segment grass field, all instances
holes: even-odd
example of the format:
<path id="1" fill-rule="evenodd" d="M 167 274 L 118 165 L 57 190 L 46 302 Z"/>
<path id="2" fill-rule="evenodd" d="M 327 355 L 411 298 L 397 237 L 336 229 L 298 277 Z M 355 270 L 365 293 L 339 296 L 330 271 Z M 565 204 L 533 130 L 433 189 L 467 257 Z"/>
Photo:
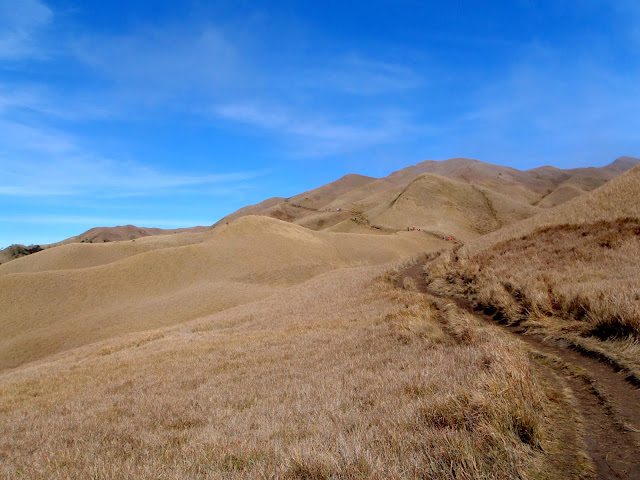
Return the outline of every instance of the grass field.
<path id="1" fill-rule="evenodd" d="M 117 242 L 102 244 L 65 245 L 15 260 L 0 267 L 0 304 L 4 307 L 0 313 L 0 369 L 9 368 L 71 348 L 123 334 L 177 324 L 274 294 L 278 289 L 308 280 L 316 275 L 339 268 L 377 264 L 399 259 L 422 251 L 440 248 L 445 242 L 430 236 L 407 232 L 391 235 L 352 235 L 311 231 L 302 227 L 266 217 L 250 216 L 208 232 L 149 237 L 133 242 Z"/>
<path id="2" fill-rule="evenodd" d="M 494 479 L 535 478 L 557 465 L 544 459 L 552 452 L 565 448 L 577 455 L 574 467 L 588 472 L 579 453 L 580 444 L 562 445 L 549 417 L 567 402 L 562 392 L 542 382 L 527 354 L 514 341 L 456 311 L 439 310 L 423 295 L 394 287 L 381 267 L 366 267 L 326 273 L 277 295 L 171 328 L 135 334 L 70 351 L 55 360 L 33 364 L 4 374 L 0 380 L 0 473 L 7 478 L 481 478 Z M 562 478 L 560 468 L 548 478 Z"/>

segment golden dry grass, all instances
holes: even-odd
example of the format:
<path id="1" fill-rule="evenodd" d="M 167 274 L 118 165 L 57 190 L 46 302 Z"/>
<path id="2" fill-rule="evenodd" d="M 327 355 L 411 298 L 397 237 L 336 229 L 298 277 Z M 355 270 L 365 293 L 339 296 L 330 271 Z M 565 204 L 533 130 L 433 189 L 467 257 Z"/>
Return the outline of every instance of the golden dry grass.
<path id="1" fill-rule="evenodd" d="M 564 224 L 571 224 L 592 223 L 599 220 L 610 221 L 619 218 L 632 218 L 640 216 L 640 165 L 585 195 L 574 198 L 568 202 L 511 225 L 506 226 L 498 231 L 486 235 L 469 244 L 467 248 L 476 252 L 494 245 L 499 242 L 529 234 L 539 228 Z"/>
<path id="2" fill-rule="evenodd" d="M 275 198 L 243 208 L 224 218 L 218 225 L 245 215 L 263 215 L 298 224 L 314 230 L 329 230 L 339 232 L 358 233 L 361 229 L 347 219 L 359 214 L 369 223 L 392 229 L 400 229 L 416 225 L 467 240 L 538 213 L 538 206 L 547 207 L 557 205 L 599 186 L 637 163 L 638 159 L 622 158 L 605 167 L 563 170 L 552 167 L 543 167 L 525 171 L 463 158 L 454 158 L 443 161 L 425 161 L 395 172 L 386 177 L 377 179 L 358 175 L 347 175 L 335 181 L 287 199 Z"/>
<path id="3" fill-rule="evenodd" d="M 106 227 L 95 227 L 77 236 L 72 237 L 57 243 L 46 245 L 46 247 L 50 247 L 72 243 L 100 243 L 129 240 L 151 236 L 175 234 L 180 233 L 195 233 L 205 231 L 210 227 L 198 226 L 188 228 L 170 229 L 165 229 L 145 227 L 139 227 L 132 225 L 124 225 L 126 226 Z"/>
<path id="4" fill-rule="evenodd" d="M 185 246 L 201 243 L 210 237 L 210 232 L 205 231 L 201 232 L 189 232 L 145 237 L 127 241 L 122 241 L 91 243 L 70 243 L 48 248 L 40 252 L 0 265 L 0 275 L 15 273 L 40 272 L 50 270 L 79 269 L 103 265 L 154 250 L 166 248 Z"/>
<path id="5" fill-rule="evenodd" d="M 307 192 L 302 193 L 294 196 L 289 199 L 290 203 L 299 204 L 316 209 L 324 209 L 328 208 L 330 203 L 335 199 L 354 190 L 357 190 L 376 180 L 375 178 L 354 174 L 348 174 L 339 179 Z"/>
<path id="6" fill-rule="evenodd" d="M 538 203 L 536 205 L 543 208 L 550 208 L 568 201 L 585 193 L 583 189 L 571 184 L 561 184 L 548 195 L 546 196 Z"/>
<path id="7" fill-rule="evenodd" d="M 594 351 L 606 352 L 640 373 L 638 343 L 640 336 L 640 186 L 640 166 L 585 196 L 470 243 L 453 254 L 446 254 L 428 266 L 427 270 L 433 288 L 465 295 L 479 306 L 498 313 L 508 321 L 522 324 L 532 329 L 567 338 Z"/>
<path id="8" fill-rule="evenodd" d="M 562 394 L 542 382 L 524 350 L 499 332 L 453 310 L 438 309 L 421 294 L 399 290 L 378 275 L 384 270 L 368 267 L 327 273 L 273 296 L 176 327 L 136 334 L 67 352 L 56 360 L 25 366 L 0 376 L 0 477 L 33 479 L 84 478 L 196 479 L 201 478 L 459 478 L 464 479 L 563 478 L 564 471 L 552 471 L 561 448 L 574 452 L 576 445 L 560 445 L 550 418 L 563 403 Z"/>
<path id="9" fill-rule="evenodd" d="M 0 369 L 11 367 L 64 350 L 129 332 L 145 330 L 187 321 L 270 295 L 282 287 L 304 281 L 318 274 L 338 268 L 384 263 L 421 251 L 437 249 L 443 243 L 433 238 L 405 233 L 394 235 L 356 235 L 316 232 L 270 218 L 250 216 L 202 233 L 151 237 L 131 242 L 56 247 L 9 263 L 0 267 L 6 273 L 0 276 Z"/>
<path id="10" fill-rule="evenodd" d="M 503 225 L 529 217 L 537 212 L 535 207 L 519 203 L 490 190 L 432 174 L 423 174 L 410 183 L 399 196 L 389 204 L 380 206 L 365 213 L 372 223 L 402 229 L 408 226 L 414 226 L 444 235 L 449 235 L 462 240 L 467 240 L 498 229 Z"/>

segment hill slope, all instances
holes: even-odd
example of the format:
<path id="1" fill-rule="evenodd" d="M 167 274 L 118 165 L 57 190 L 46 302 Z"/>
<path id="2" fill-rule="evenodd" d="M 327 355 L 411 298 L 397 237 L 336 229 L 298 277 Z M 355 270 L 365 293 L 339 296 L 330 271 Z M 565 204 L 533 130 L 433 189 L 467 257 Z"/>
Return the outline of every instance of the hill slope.
<path id="1" fill-rule="evenodd" d="M 151 236 L 164 235 L 188 232 L 199 232 L 207 230 L 209 227 L 198 226 L 189 228 L 171 229 L 150 228 L 146 227 L 139 227 L 132 225 L 108 227 L 95 227 L 79 235 L 71 237 L 56 243 L 48 244 L 26 246 L 22 245 L 12 245 L 4 249 L 0 250 L 0 265 L 16 259 L 54 247 L 76 243 L 104 243 L 131 240 Z"/>
<path id="2" fill-rule="evenodd" d="M 354 176 L 290 199 L 272 199 L 239 211 L 210 229 L 112 242 L 60 245 L 0 266 L 0 474 L 9 478 L 370 478 L 592 478 L 582 441 L 583 425 L 568 387 L 519 343 L 444 299 L 397 286 L 386 262 L 453 246 L 435 237 L 404 229 L 407 224 L 454 232 L 469 243 L 452 254 L 442 253 L 427 269 L 431 287 L 467 295 L 480 306 L 498 309 L 509 320 L 555 335 L 579 331 L 581 342 L 605 342 L 624 359 L 637 358 L 638 278 L 640 251 L 640 166 L 590 193 L 592 175 L 542 168 L 530 183 L 528 174 L 460 159 L 441 165 L 426 163 L 420 167 L 441 169 L 380 179 Z M 573 179 L 578 197 L 547 211 L 527 203 L 542 200 L 549 185 L 560 186 Z M 397 271 L 415 270 L 411 263 L 396 265 Z"/>
<path id="3" fill-rule="evenodd" d="M 496 311 L 508 321 L 518 323 L 529 329 L 565 338 L 570 343 L 604 356 L 640 375 L 637 342 L 640 337 L 640 234 L 640 165 L 592 191 L 556 207 L 468 243 L 453 256 L 445 255 L 426 267 L 433 288 L 466 296 L 478 306 Z"/>
<path id="4" fill-rule="evenodd" d="M 523 209 L 523 204 L 544 208 L 556 206 L 594 189 L 640 163 L 640 158 L 621 157 L 605 167 L 562 170 L 549 166 L 522 171 L 509 167 L 494 165 L 472 159 L 456 158 L 443 161 L 428 160 L 395 172 L 381 179 L 351 174 L 325 185 L 290 198 L 274 197 L 254 205 L 244 207 L 226 216 L 213 226 L 217 227 L 247 215 L 268 216 L 316 230 L 357 233 L 369 232 L 372 224 L 383 228 L 374 233 L 389 233 L 401 228 L 430 221 L 431 217 L 416 215 L 416 208 L 410 207 L 406 212 L 400 210 L 400 206 L 407 203 L 401 202 L 395 207 L 394 215 L 379 216 L 416 178 L 425 173 L 436 175 L 500 194 L 503 204 L 505 196 L 515 202 L 516 215 L 507 215 L 494 225 L 499 226 L 521 218 L 525 214 L 535 214 L 535 209 Z M 208 227 L 168 230 L 127 225 L 116 227 L 97 227 L 79 235 L 54 244 L 29 247 L 16 245 L 0 251 L 0 264 L 43 249 L 71 243 L 101 243 L 136 239 L 146 236 L 205 231 Z M 473 235 L 486 233 L 486 227 L 492 222 L 484 222 L 481 229 L 472 228 Z M 443 229 L 437 223 L 430 227 L 436 230 L 458 231 L 447 224 Z M 464 212 L 456 211 L 453 216 L 464 217 Z M 462 238 L 469 238 L 464 232 L 457 234 Z M 446 193 L 441 201 L 448 202 Z M 347 220 L 357 218 L 355 223 Z M 402 223 L 395 220 L 402 217 Z M 455 210 L 450 204 L 450 211 Z"/>
<path id="5" fill-rule="evenodd" d="M 461 209 L 463 205 L 449 202 L 449 191 L 441 191 L 443 197 L 436 200 L 437 192 L 416 192 L 420 188 L 428 189 L 433 185 L 423 181 L 415 182 L 421 175 L 429 174 L 455 181 L 457 186 L 475 197 L 481 192 L 493 198 L 505 208 L 511 201 L 516 214 L 505 214 L 499 222 L 482 221 L 482 228 L 452 228 L 452 221 L 442 228 L 436 223 L 430 226 L 434 230 L 447 230 L 464 238 L 487 232 L 536 213 L 536 207 L 549 208 L 563 203 L 598 187 L 637 164 L 640 160 L 632 157 L 622 157 L 604 167 L 562 170 L 554 167 L 541 167 L 525 171 L 464 158 L 455 158 L 443 161 L 428 160 L 395 172 L 386 177 L 378 179 L 356 175 L 348 175 L 334 182 L 287 199 L 275 198 L 237 211 L 225 218 L 221 223 L 248 214 L 265 215 L 301 225 L 314 230 L 326 230 L 356 233 L 365 232 L 370 225 L 382 226 L 382 232 L 396 230 L 407 226 L 428 223 L 435 219 L 427 214 L 420 215 L 418 206 L 411 202 L 400 201 L 388 215 L 380 215 L 411 185 L 415 198 L 427 197 L 437 203 L 448 204 L 448 212 L 459 218 L 466 215 Z M 463 187 L 458 184 L 475 187 L 475 192 Z M 408 207 L 406 211 L 402 210 L 403 205 Z M 357 218 L 355 223 L 348 220 Z"/>
<path id="6" fill-rule="evenodd" d="M 400 229 L 417 226 L 423 229 L 443 235 L 449 235 L 465 240 L 499 229 L 503 225 L 535 214 L 537 210 L 533 207 L 514 201 L 491 190 L 430 174 L 422 174 L 415 179 L 390 203 L 365 212 L 373 223 Z"/>
<path id="7" fill-rule="evenodd" d="M 153 237 L 135 242 L 61 246 L 0 266 L 0 333 L 0 368 L 10 367 L 63 350 L 128 332 L 144 330 L 186 321 L 271 294 L 280 287 L 297 283 L 332 269 L 388 262 L 422 251 L 437 248 L 444 243 L 430 237 L 407 232 L 383 237 L 372 235 L 357 236 L 311 231 L 302 227 L 265 217 L 247 216 L 208 232 Z"/>

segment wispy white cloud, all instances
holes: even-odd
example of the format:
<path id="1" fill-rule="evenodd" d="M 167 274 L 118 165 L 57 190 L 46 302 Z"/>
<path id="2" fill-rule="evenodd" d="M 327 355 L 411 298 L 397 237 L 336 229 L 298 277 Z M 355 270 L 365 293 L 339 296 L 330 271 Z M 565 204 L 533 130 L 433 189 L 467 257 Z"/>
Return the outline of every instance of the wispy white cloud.
<path id="1" fill-rule="evenodd" d="M 43 54 L 43 45 L 37 39 L 39 32 L 50 23 L 53 17 L 53 11 L 39 0 L 22 0 L 18 1 L 6 1 L 0 2 L 0 58 L 8 60 L 15 60 L 30 56 L 39 56 Z"/>
<path id="2" fill-rule="evenodd" d="M 11 118 L 15 119 L 16 115 L 26 113 L 39 115 L 44 118 L 74 120 L 101 119 L 112 117 L 116 114 L 113 106 L 98 103 L 94 95 L 85 95 L 85 98 L 76 95 L 71 98 L 67 95 L 63 95 L 48 86 L 32 83 L 18 85 L 0 84 L 0 117 Z"/>
<path id="3" fill-rule="evenodd" d="M 180 174 L 161 171 L 149 165 L 130 162 L 120 162 L 92 157 L 68 157 L 64 158 L 30 161 L 23 160 L 15 164 L 5 161 L 6 166 L 0 167 L 0 195 L 13 196 L 31 196 L 88 195 L 106 197 L 116 197 L 170 193 L 178 193 L 187 189 L 197 189 L 202 193 L 224 195 L 232 191 L 247 188 L 241 183 L 266 174 L 265 170 L 247 171 L 219 174 Z"/>
<path id="4" fill-rule="evenodd" d="M 139 218 L 104 216 L 68 215 L 32 215 L 10 216 L 5 215 L 0 217 L 0 222 L 9 222 L 19 224 L 51 224 L 56 225 L 63 224 L 74 225 L 111 226 L 131 224 L 141 227 L 172 228 L 186 228 L 198 225 L 207 225 L 211 224 L 210 219 L 158 218 Z"/>
<path id="5" fill-rule="evenodd" d="M 416 126 L 411 126 L 405 113 L 397 111 L 379 111 L 370 116 L 363 115 L 348 122 L 333 121 L 316 113 L 306 113 L 280 107 L 269 107 L 246 103 L 236 103 L 213 106 L 213 113 L 221 118 L 261 129 L 277 136 L 288 145 L 289 150 L 296 155 L 309 157 L 338 154 L 386 143 L 397 141 L 405 134 L 413 130 Z"/>
<path id="6" fill-rule="evenodd" d="M 400 63 L 367 58 L 360 55 L 351 55 L 331 63 L 322 68 L 316 68 L 306 73 L 304 69 L 293 77 L 300 77 L 299 83 L 303 87 L 326 90 L 332 90 L 356 96 L 364 96 L 397 93 L 425 86 L 426 80 L 413 69 Z"/>
<path id="7" fill-rule="evenodd" d="M 467 109 L 452 120 L 461 154 L 469 154 L 493 160 L 512 162 L 516 159 L 534 166 L 547 163 L 571 166 L 605 163 L 613 160 L 611 152 L 634 155 L 640 150 L 640 131 L 635 113 L 640 109 L 640 87 L 634 75 L 623 74 L 593 58 L 578 56 L 568 59 L 565 52 L 549 47 L 541 49 L 539 45 L 533 45 L 524 51 L 520 61 L 511 65 L 500 80 L 482 85 L 475 91 Z"/>
<path id="8" fill-rule="evenodd" d="M 222 29 L 210 24 L 193 29 L 149 28 L 138 30 L 122 36 L 109 36 L 87 35 L 75 41 L 73 47 L 74 53 L 80 61 L 115 83 L 119 89 L 134 92 L 134 96 L 129 95 L 127 100 L 139 102 L 162 101 L 177 94 L 187 94 L 194 97 L 202 95 L 214 95 L 219 89 L 236 87 L 241 80 L 241 57 L 234 42 L 226 36 Z"/>
<path id="9" fill-rule="evenodd" d="M 106 159 L 83 149 L 72 136 L 52 129 L 34 127 L 0 120 L 0 195 L 28 196 L 80 195 L 119 196 L 144 195 L 188 188 L 209 187 L 208 194 L 224 194 L 235 188 L 244 189 L 242 182 L 267 174 L 267 170 L 242 171 L 227 173 L 194 172 L 178 173 L 162 170 L 149 164 L 133 161 Z"/>
<path id="10" fill-rule="evenodd" d="M 77 148 L 74 141 L 71 136 L 63 132 L 47 127 L 36 127 L 21 123 L 0 118 L 0 155 L 4 156 L 5 161 L 10 162 L 9 156 L 13 153 L 18 152 L 28 152 L 32 154 L 45 155 L 57 155 L 70 154 Z"/>

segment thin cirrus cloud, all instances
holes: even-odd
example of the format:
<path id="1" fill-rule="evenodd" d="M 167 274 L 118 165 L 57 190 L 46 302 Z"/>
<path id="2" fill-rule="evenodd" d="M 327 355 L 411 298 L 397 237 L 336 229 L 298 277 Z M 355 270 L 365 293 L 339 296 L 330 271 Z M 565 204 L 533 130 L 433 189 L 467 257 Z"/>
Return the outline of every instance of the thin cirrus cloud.
<path id="1" fill-rule="evenodd" d="M 235 122 L 241 125 L 256 128 L 282 139 L 292 156 L 315 157 L 344 153 L 375 145 L 398 141 L 401 137 L 415 128 L 409 121 L 406 113 L 398 111 L 379 111 L 370 115 L 368 119 L 364 120 L 365 115 L 350 122 L 336 122 L 317 114 L 312 114 L 279 107 L 269 107 L 248 103 L 219 104 L 212 108 L 213 114 L 225 120 Z"/>
<path id="2" fill-rule="evenodd" d="M 209 24 L 202 27 L 193 29 L 160 28 L 148 28 L 136 31 L 126 35 L 116 36 L 87 35 L 74 41 L 72 51 L 76 58 L 102 76 L 116 82 L 119 88 L 142 94 L 138 98 L 146 102 L 151 95 L 162 102 L 168 95 L 200 93 L 212 94 L 222 88 L 228 88 L 238 83 L 240 79 L 240 60 L 237 48 L 221 29 Z"/>
<path id="3" fill-rule="evenodd" d="M 163 28 L 151 26 L 119 35 L 100 35 L 87 32 L 68 42 L 70 50 L 66 52 L 81 65 L 88 66 L 97 77 L 109 81 L 109 88 L 100 96 L 113 100 L 108 106 L 92 102 L 77 102 L 84 95 L 82 91 L 75 92 L 72 98 L 61 97 L 46 87 L 35 85 L 22 89 L 0 88 L 0 114 L 7 109 L 34 112 L 46 120 L 55 119 L 144 118 L 144 107 L 166 107 L 197 115 L 202 114 L 202 100 L 215 103 L 229 102 L 213 109 L 218 118 L 230 121 L 227 128 L 242 124 L 261 128 L 278 143 L 285 145 L 289 156 L 317 157 L 355 151 L 398 140 L 412 128 L 396 115 L 388 117 L 389 101 L 383 101 L 361 114 L 356 108 L 353 122 L 334 111 L 309 115 L 304 112 L 316 112 L 312 102 L 299 99 L 305 96 L 320 99 L 328 92 L 354 97 L 373 96 L 407 91 L 424 85 L 424 81 L 416 72 L 400 63 L 375 60 L 356 54 L 347 55 L 337 59 L 326 58 L 310 70 L 306 64 L 293 65 L 290 77 L 290 89 L 282 89 L 281 67 L 276 63 L 266 70 L 256 64 L 255 59 L 261 52 L 246 46 L 259 41 L 238 41 L 234 31 L 209 23 L 197 25 Z M 53 15 L 50 9 L 36 0 L 30 0 L 24 5 L 31 5 L 31 23 L 23 22 L 26 26 L 13 29 L 26 32 L 21 37 L 24 44 L 30 43 L 41 28 L 50 23 Z M 32 136 L 37 141 L 28 143 L 49 150 L 64 148 L 64 140 L 38 141 L 36 131 L 29 132 L 27 126 L 11 125 L 18 138 Z M 257 92 L 266 103 L 294 105 L 286 112 L 257 105 L 248 106 L 241 100 Z"/>
<path id="4" fill-rule="evenodd" d="M 5 117 L 11 123 L 15 123 L 16 119 L 24 114 L 37 115 L 42 119 L 67 120 L 75 121 L 80 120 L 96 120 L 114 117 L 116 113 L 114 107 L 98 103 L 93 95 L 86 94 L 82 95 L 74 95 L 72 99 L 67 95 L 61 94 L 52 88 L 34 83 L 26 83 L 21 85 L 0 84 L 0 120 Z"/>
<path id="5" fill-rule="evenodd" d="M 27 162 L 32 158 L 36 158 L 70 154 L 77 149 L 75 141 L 71 135 L 53 128 L 29 125 L 24 123 L 7 120 L 0 117 L 0 158 L 8 165 L 24 157 Z"/>
<path id="6" fill-rule="evenodd" d="M 39 0 L 21 0 L 16 2 L 10 2 L 6 1 L 0 2 L 0 59 L 15 60 L 30 56 L 39 56 L 43 53 L 42 43 L 38 41 L 38 35 L 43 28 L 50 24 L 53 17 L 53 11 Z"/>
<path id="7" fill-rule="evenodd" d="M 139 226 L 150 226 L 163 228 L 186 228 L 198 225 L 207 225 L 211 223 L 210 219 L 158 218 L 136 218 L 108 216 L 65 215 L 50 215 L 6 216 L 0 216 L 0 222 L 8 222 L 22 224 L 50 224 L 57 225 L 61 224 L 76 225 L 105 225 L 103 226 L 133 224 Z"/>
<path id="8" fill-rule="evenodd" d="M 566 59 L 562 51 L 549 47 L 542 50 L 536 45 L 524 51 L 520 61 L 512 65 L 499 81 L 481 86 L 472 96 L 467 109 L 455 118 L 459 148 L 485 158 L 500 156 L 506 160 L 520 157 L 523 166 L 533 167 L 545 163 L 572 166 L 588 164 L 596 165 L 611 161 L 616 156 L 638 151 L 640 147 L 640 132 L 634 119 L 640 105 L 640 89 L 633 75 L 625 74 L 592 59 L 576 58 Z M 527 159 L 522 156 L 522 146 L 530 144 L 533 139 L 537 139 L 536 145 L 527 147 Z"/>
<path id="9" fill-rule="evenodd" d="M 331 62 L 324 68 L 314 69 L 307 73 L 302 69 L 299 82 L 302 87 L 340 92 L 351 95 L 360 96 L 368 96 L 395 93 L 411 90 L 426 85 L 425 79 L 411 68 L 403 64 L 369 59 L 359 55 L 350 55 L 336 62 Z"/>
<path id="10" fill-rule="evenodd" d="M 7 165 L 0 168 L 0 195 L 17 197 L 24 196 L 69 196 L 90 194 L 94 196 L 111 197 L 122 197 L 134 195 L 155 195 L 165 193 L 197 192 L 212 195 L 226 195 L 235 190 L 246 188 L 244 182 L 266 174 L 266 170 L 245 171 L 217 174 L 186 175 L 163 172 L 151 166 L 138 163 L 116 161 L 94 158 L 69 156 L 65 158 L 42 161 L 20 162 L 17 166 Z"/>
<path id="11" fill-rule="evenodd" d="M 235 189 L 245 188 L 242 182 L 267 174 L 267 169 L 216 174 L 205 172 L 182 174 L 162 171 L 152 165 L 139 162 L 106 159 L 81 148 L 74 137 L 54 129 L 35 127 L 0 119 L 0 195 L 17 197 L 24 196 L 52 196 L 89 194 L 114 197 L 136 195 L 150 195 L 172 191 L 178 193 L 188 189 L 205 190 L 207 194 L 226 194 Z"/>

